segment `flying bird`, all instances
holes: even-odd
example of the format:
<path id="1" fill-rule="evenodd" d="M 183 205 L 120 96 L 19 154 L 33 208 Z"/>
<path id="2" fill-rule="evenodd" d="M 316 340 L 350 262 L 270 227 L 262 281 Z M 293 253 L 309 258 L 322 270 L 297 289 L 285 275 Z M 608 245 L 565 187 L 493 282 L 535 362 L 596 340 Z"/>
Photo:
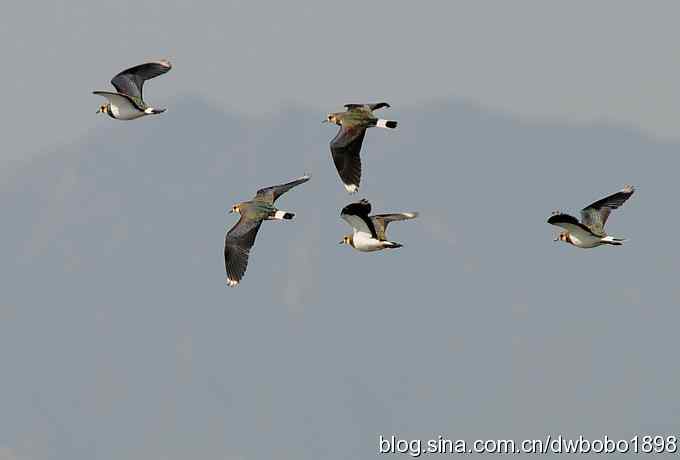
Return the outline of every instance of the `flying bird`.
<path id="1" fill-rule="evenodd" d="M 353 234 L 342 237 L 344 238 L 338 244 L 346 244 L 362 252 L 369 252 L 376 251 L 388 248 L 398 248 L 403 246 L 401 244 L 387 240 L 386 229 L 390 222 L 412 219 L 418 216 L 418 212 L 410 212 L 383 214 L 369 216 L 371 209 L 371 205 L 367 200 L 363 199 L 357 202 L 352 203 L 344 207 L 341 212 L 341 216 L 349 225 L 353 227 Z"/>
<path id="2" fill-rule="evenodd" d="M 344 112 L 329 113 L 324 123 L 333 123 L 339 125 L 340 129 L 330 143 L 330 148 L 335 166 L 346 189 L 350 194 L 355 193 L 359 187 L 361 176 L 361 165 L 360 152 L 366 129 L 370 127 L 393 129 L 397 127 L 397 122 L 374 117 L 373 111 L 385 107 L 391 107 L 385 102 L 371 104 L 346 104 Z"/>
<path id="3" fill-rule="evenodd" d="M 625 239 L 608 236 L 603 229 L 612 210 L 619 208 L 631 197 L 635 190 L 633 186 L 627 185 L 621 190 L 593 203 L 581 210 L 581 221 L 570 215 L 555 211 L 547 221 L 547 223 L 566 229 L 554 241 L 564 241 L 580 248 L 591 248 L 606 244 L 617 246 L 622 245 Z"/>
<path id="4" fill-rule="evenodd" d="M 153 114 L 160 114 L 167 109 L 157 109 L 146 104 L 143 99 L 142 90 L 145 81 L 168 72 L 172 67 L 169 61 L 161 60 L 135 66 L 125 70 L 114 76 L 111 83 L 118 92 L 96 91 L 92 93 L 104 97 L 109 101 L 100 106 L 97 113 L 104 113 L 115 119 L 122 120 L 131 120 Z"/>
<path id="5" fill-rule="evenodd" d="M 306 182 L 311 178 L 308 174 L 293 181 L 283 184 L 260 189 L 252 200 L 234 204 L 229 213 L 235 212 L 240 214 L 240 220 L 226 233 L 224 253 L 227 284 L 232 287 L 238 285 L 245 273 L 247 267 L 250 250 L 254 244 L 257 233 L 263 220 L 290 220 L 294 218 L 294 213 L 279 210 L 273 205 L 277 198 L 294 187 Z"/>

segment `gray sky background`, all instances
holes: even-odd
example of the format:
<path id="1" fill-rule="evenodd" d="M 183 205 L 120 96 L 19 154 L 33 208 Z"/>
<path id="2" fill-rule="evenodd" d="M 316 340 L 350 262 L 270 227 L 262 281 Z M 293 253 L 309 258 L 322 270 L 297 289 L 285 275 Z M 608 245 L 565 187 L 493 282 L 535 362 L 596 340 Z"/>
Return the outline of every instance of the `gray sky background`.
<path id="1" fill-rule="evenodd" d="M 21 157 L 57 142 L 67 142 L 103 121 L 91 116 L 99 101 L 89 91 L 108 88 L 109 80 L 118 70 L 145 60 L 167 57 L 176 65 L 172 72 L 149 85 L 148 99 L 160 105 L 171 96 L 193 90 L 227 108 L 252 114 L 275 110 L 293 101 L 325 112 L 344 100 L 387 99 L 400 106 L 455 97 L 531 119 L 619 122 L 639 127 L 655 135 L 677 139 L 676 120 L 680 119 L 680 65 L 676 19 L 680 13 L 680 4 L 670 1 L 635 2 L 618 0 L 554 2 L 537 0 L 497 1 L 366 2 L 248 1 L 199 2 L 122 0 L 114 2 L 64 0 L 40 3 L 20 2 L 5 10 L 0 18 L 0 51 L 3 61 L 2 157 Z"/>
<path id="2" fill-rule="evenodd" d="M 315 4 L 242 2 L 205 6 L 167 2 L 55 3 L 41 15 L 22 3 L 0 18 L 5 75 L 5 103 L 0 198 L 3 220 L 0 261 L 0 460 L 178 459 L 300 460 L 377 458 L 377 436 L 539 439 L 552 435 L 628 438 L 636 434 L 678 434 L 680 371 L 677 364 L 679 307 L 676 187 L 680 144 L 674 137 L 676 117 L 675 3 L 599 3 L 512 2 L 512 7 L 488 2 Z M 362 255 L 336 243 L 349 229 L 338 213 L 349 201 L 331 161 L 327 143 L 337 128 L 319 124 L 324 114 L 345 102 L 388 100 L 394 107 L 383 112 L 401 123 L 396 131 L 370 130 L 364 144 L 364 176 L 359 196 L 371 199 L 376 212 L 419 210 L 420 219 L 390 226 L 390 237 L 406 246 L 396 251 Z M 306 173 L 313 179 L 282 197 L 280 207 L 297 213 L 294 221 L 263 224 L 244 281 L 236 290 L 224 286 L 223 234 L 236 220 L 224 211 L 262 188 Z M 169 57 L 176 67 L 147 86 L 148 100 L 170 109 L 161 116 L 123 124 L 94 114 L 100 101 L 88 91 L 107 88 L 110 77 L 121 68 L 155 57 Z M 544 222 L 555 207 L 572 213 L 629 182 L 639 191 L 609 219 L 608 231 L 631 239 L 624 247 L 581 250 L 551 241 L 555 231 Z M 347 67 L 349 61 L 363 64 L 363 73 Z"/>

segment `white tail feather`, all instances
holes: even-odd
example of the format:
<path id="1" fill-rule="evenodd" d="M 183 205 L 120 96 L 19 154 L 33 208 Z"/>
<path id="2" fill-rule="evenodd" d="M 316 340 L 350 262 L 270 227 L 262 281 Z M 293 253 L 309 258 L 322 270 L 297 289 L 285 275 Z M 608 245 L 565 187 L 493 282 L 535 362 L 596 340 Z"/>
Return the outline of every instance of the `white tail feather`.
<path id="1" fill-rule="evenodd" d="M 382 119 L 378 119 L 376 123 L 376 127 L 384 128 L 393 129 L 396 127 L 396 122 L 388 120 Z"/>
<path id="2" fill-rule="evenodd" d="M 618 238 L 611 236 L 605 236 L 607 237 L 603 237 L 602 240 L 603 242 L 612 243 L 617 243 L 621 244 L 628 240 L 625 238 Z"/>
<path id="3" fill-rule="evenodd" d="M 294 214 L 289 212 L 277 210 L 275 213 L 271 218 L 271 219 L 282 220 L 289 220 L 293 218 Z"/>

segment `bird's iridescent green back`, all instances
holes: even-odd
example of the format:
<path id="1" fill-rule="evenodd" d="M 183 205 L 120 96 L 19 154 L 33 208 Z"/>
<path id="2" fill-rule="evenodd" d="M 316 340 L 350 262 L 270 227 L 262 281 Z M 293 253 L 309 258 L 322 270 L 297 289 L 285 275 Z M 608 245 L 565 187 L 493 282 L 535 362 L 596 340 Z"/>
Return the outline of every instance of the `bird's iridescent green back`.
<path id="1" fill-rule="evenodd" d="M 270 204 L 264 201 L 256 200 L 252 200 L 240 204 L 240 214 L 250 220 L 264 220 L 276 211 L 276 208 Z"/>

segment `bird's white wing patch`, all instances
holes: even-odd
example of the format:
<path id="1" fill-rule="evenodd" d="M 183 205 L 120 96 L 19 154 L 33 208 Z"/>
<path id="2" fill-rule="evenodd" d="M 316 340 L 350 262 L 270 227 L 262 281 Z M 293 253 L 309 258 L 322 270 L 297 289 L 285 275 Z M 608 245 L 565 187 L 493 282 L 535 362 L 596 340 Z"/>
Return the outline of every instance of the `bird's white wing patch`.
<path id="1" fill-rule="evenodd" d="M 131 105 L 130 101 L 127 98 L 116 93 L 109 92 L 105 92 L 95 92 L 95 94 L 105 97 L 111 104 L 120 107 L 124 106 Z"/>
<path id="2" fill-rule="evenodd" d="M 110 103 L 112 112 L 116 118 L 124 120 L 131 120 L 145 115 L 145 112 L 139 110 L 128 98 L 116 93 L 99 91 L 94 93 L 95 94 L 105 97 Z"/>
<path id="3" fill-rule="evenodd" d="M 348 193 L 352 194 L 357 192 L 358 188 L 359 187 L 355 184 L 343 184 L 346 189 Z"/>
<path id="4" fill-rule="evenodd" d="M 588 233 L 584 231 L 584 229 L 577 225 L 569 223 L 563 222 L 559 222 L 561 223 L 554 223 L 553 225 L 563 228 L 569 232 L 569 233 L 574 235 L 578 237 L 579 236 L 583 236 L 588 235 Z"/>
<path id="5" fill-rule="evenodd" d="M 368 226 L 364 220 L 360 217 L 355 215 L 349 214 L 342 214 L 342 218 L 356 231 L 354 232 L 359 232 L 364 233 L 371 236 L 371 232 Z"/>

